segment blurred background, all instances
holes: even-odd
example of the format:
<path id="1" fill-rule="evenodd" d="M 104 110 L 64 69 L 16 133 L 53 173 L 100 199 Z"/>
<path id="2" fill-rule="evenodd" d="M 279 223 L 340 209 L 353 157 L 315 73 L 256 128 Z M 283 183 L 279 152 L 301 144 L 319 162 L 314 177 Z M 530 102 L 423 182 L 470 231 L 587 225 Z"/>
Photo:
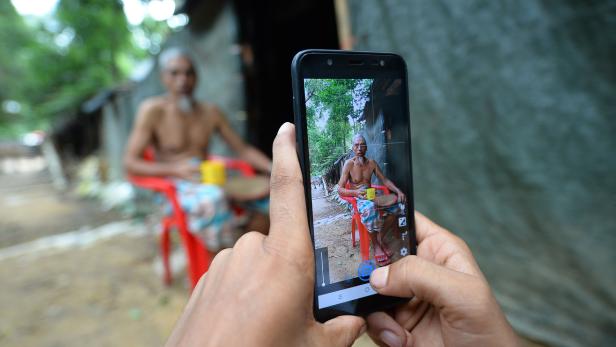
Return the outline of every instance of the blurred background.
<path id="1" fill-rule="evenodd" d="M 195 58 L 199 80 L 196 98 L 219 105 L 239 133 L 248 141 L 271 155 L 271 143 L 281 122 L 293 120 L 289 63 L 296 52 L 308 48 L 321 48 L 388 51 L 401 54 L 407 60 L 410 86 L 414 182 L 416 208 L 467 240 L 512 324 L 529 345 L 556 346 L 616 346 L 616 1 L 412 0 L 262 0 L 9 0 L 0 2 L 0 278 L 3 288 L 0 298 L 0 344 L 4 346 L 144 346 L 163 344 L 189 295 L 185 276 L 177 272 L 172 286 L 163 285 L 157 237 L 159 216 L 151 195 L 133 188 L 125 179 L 121 159 L 137 106 L 147 97 L 163 93 L 155 58 L 166 47 L 184 46 Z M 225 155 L 229 150 L 218 140 L 211 151 Z M 181 256 L 174 258 L 174 268 L 181 269 Z M 364 336 L 357 345 L 371 346 Z"/>

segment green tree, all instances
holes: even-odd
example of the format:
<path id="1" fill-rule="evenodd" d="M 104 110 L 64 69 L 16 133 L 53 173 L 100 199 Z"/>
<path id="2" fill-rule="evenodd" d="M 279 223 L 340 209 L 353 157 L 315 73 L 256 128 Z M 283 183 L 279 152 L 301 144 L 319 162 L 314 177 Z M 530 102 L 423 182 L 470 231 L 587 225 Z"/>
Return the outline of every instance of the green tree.
<path id="1" fill-rule="evenodd" d="M 14 113 L 5 111 L 4 105 L 11 100 L 15 101 L 21 95 L 25 95 L 24 85 L 20 81 L 27 79 L 28 69 L 28 54 L 20 47 L 27 46 L 31 46 L 36 44 L 35 38 L 31 31 L 26 25 L 23 20 L 16 12 L 10 1 L 0 1 L 0 41 L 2 45 L 0 48 L 0 104 L 4 107 L 0 107 L 0 136 L 5 135 L 9 133 L 9 124 L 18 121 L 20 114 L 27 111 L 22 105 L 22 109 Z"/>
<path id="2" fill-rule="evenodd" d="M 0 52 L 0 103 L 6 103 L 8 99 L 16 101 L 22 106 L 17 114 L 0 111 L 0 137 L 12 137 L 27 130 L 45 128 L 57 118 L 75 113 L 81 103 L 99 91 L 122 83 L 126 80 L 135 62 L 148 56 L 147 50 L 134 44 L 131 32 L 119 0 L 61 0 L 52 16 L 38 20 L 30 19 L 26 22 L 15 10 L 9 1 L 0 1 L 0 38 L 3 46 Z M 147 34 L 164 36 L 168 31 L 165 24 L 146 20 L 140 29 Z"/>
<path id="3" fill-rule="evenodd" d="M 306 105 L 311 167 L 312 174 L 317 175 L 321 174 L 331 166 L 336 160 L 349 151 L 353 134 L 359 130 L 364 105 L 368 99 L 368 94 L 372 81 L 361 79 L 310 79 L 305 82 Z"/>

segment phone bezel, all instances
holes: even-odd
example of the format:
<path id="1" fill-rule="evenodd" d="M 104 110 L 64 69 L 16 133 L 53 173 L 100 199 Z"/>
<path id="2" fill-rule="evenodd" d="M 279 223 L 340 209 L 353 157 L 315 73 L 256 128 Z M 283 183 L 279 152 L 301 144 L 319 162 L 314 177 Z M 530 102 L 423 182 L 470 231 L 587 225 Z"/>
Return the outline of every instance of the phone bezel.
<path id="1" fill-rule="evenodd" d="M 305 102 L 303 78 L 359 78 L 394 77 L 401 78 L 406 93 L 408 93 L 408 80 L 406 64 L 401 56 L 391 53 L 369 52 L 356 52 L 332 50 L 305 50 L 296 54 L 292 63 L 293 102 L 295 116 L 297 149 L 304 182 L 310 182 L 308 163 L 308 146 Z M 322 322 L 343 314 L 365 315 L 378 310 L 385 310 L 409 299 L 375 295 L 370 296 L 321 309 L 317 305 L 317 289 L 315 283 L 314 290 L 313 303 L 315 319 Z M 414 209 L 413 192 L 413 181 L 411 176 L 408 194 L 409 206 L 407 216 L 409 221 L 410 241 L 411 254 L 416 254 L 415 222 L 412 213 Z M 304 184 L 304 189 L 311 238 L 314 249 L 314 235 L 310 184 Z M 412 177 L 411 127 L 409 117 L 408 121 L 409 157 L 409 171 Z M 342 289 L 361 284 L 367 283 L 354 278 L 348 287 L 341 285 Z M 410 115 L 408 94 L 403 105 L 405 114 Z M 328 64 L 329 59 L 332 64 Z"/>

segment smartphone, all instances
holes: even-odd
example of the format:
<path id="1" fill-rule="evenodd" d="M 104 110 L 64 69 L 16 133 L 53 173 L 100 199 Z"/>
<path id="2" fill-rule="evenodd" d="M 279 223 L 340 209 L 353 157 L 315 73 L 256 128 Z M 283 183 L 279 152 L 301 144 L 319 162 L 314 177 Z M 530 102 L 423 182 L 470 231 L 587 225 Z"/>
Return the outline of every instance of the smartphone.
<path id="1" fill-rule="evenodd" d="M 385 310 L 408 299 L 383 296 L 376 293 L 369 283 L 370 273 L 378 267 L 384 266 L 416 252 L 411 155 L 409 106 L 406 64 L 400 56 L 388 53 L 338 51 L 334 50 L 306 50 L 296 54 L 292 63 L 293 95 L 298 155 L 302 171 L 310 231 L 314 248 L 315 262 L 314 310 L 316 319 L 322 322 L 343 314 L 363 315 L 380 310 Z"/>

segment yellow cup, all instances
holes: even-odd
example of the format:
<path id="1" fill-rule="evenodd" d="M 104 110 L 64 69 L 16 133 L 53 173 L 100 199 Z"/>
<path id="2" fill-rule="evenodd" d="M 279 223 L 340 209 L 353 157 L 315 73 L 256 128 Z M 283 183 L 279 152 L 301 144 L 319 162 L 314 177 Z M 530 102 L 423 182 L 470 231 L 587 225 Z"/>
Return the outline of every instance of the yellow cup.
<path id="1" fill-rule="evenodd" d="M 374 188 L 367 188 L 366 191 L 366 199 L 369 200 L 374 200 L 376 196 L 376 189 Z"/>
<path id="2" fill-rule="evenodd" d="M 200 168 L 203 183 L 206 184 L 220 185 L 224 185 L 226 180 L 225 171 L 225 167 L 223 162 L 212 160 L 206 160 L 201 163 Z"/>

